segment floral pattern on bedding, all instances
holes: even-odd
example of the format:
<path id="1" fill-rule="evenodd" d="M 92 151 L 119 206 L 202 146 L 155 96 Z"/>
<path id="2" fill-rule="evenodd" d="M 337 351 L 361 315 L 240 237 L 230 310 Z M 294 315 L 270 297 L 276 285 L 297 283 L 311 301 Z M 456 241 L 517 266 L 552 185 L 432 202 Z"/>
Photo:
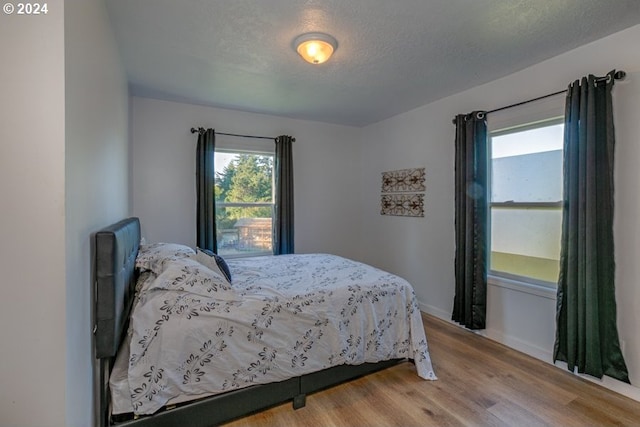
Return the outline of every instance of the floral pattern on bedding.
<path id="1" fill-rule="evenodd" d="M 412 287 L 403 279 L 367 265 L 332 255 L 310 254 L 237 259 L 228 261 L 234 280 L 233 286 L 206 268 L 199 269 L 188 259 L 174 259 L 164 264 L 165 269 L 147 289 L 142 291 L 132 316 L 132 333 L 128 375 L 133 406 L 135 414 L 152 414 L 176 396 L 223 392 L 256 384 L 278 381 L 342 364 L 357 364 L 397 358 L 414 358 L 417 374 L 424 379 L 435 379 L 422 322 Z"/>

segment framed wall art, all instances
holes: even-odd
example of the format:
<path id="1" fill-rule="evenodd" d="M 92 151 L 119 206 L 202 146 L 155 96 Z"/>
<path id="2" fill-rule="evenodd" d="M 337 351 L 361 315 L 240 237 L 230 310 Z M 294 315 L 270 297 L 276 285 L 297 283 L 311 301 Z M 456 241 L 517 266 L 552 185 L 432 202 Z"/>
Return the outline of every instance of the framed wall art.
<path id="1" fill-rule="evenodd" d="M 425 168 L 415 168 L 384 172 L 382 173 L 381 196 L 381 215 L 385 215 L 415 217 L 424 217 L 425 180 Z"/>

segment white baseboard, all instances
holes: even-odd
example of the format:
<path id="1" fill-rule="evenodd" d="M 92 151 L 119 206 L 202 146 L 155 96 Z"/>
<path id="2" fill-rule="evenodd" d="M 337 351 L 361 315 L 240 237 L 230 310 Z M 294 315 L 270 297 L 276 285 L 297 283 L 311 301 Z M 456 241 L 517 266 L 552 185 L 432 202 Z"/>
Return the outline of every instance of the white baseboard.
<path id="1" fill-rule="evenodd" d="M 512 336 L 508 336 L 497 330 L 493 329 L 486 329 L 481 331 L 470 331 L 487 338 L 505 345 L 511 348 L 536 358 L 552 365 L 560 369 L 568 370 L 566 363 L 560 362 L 553 363 L 553 355 L 552 351 L 544 349 Z M 575 374 L 581 377 L 623 395 L 640 402 L 640 388 L 636 387 L 606 376 L 601 380 L 587 375 Z M 451 320 L 451 313 L 436 307 L 418 301 L 418 305 L 421 311 L 457 326 L 463 327 Z"/>
<path id="2" fill-rule="evenodd" d="M 493 329 L 487 329 L 480 331 L 473 331 L 481 335 L 521 352 L 536 358 L 548 363 L 552 363 L 553 356 L 552 352 L 512 336 L 505 335 L 500 331 Z"/>
<path id="3" fill-rule="evenodd" d="M 433 306 L 428 305 L 418 301 L 418 305 L 421 311 L 428 314 L 432 315 L 442 320 L 446 321 L 451 322 L 451 313 L 445 311 Z"/>
<path id="4" fill-rule="evenodd" d="M 576 373 L 574 371 L 574 374 L 589 381 L 599 385 L 623 395 L 640 402 L 640 388 L 631 385 L 610 377 L 606 376 L 600 379 L 587 375 Z M 554 365 L 559 368 L 567 370 L 567 363 L 558 361 Z"/>
<path id="5" fill-rule="evenodd" d="M 471 332 L 481 335 L 505 345 L 509 347 L 527 354 L 549 363 L 552 363 L 552 352 L 546 350 L 514 337 L 510 337 L 495 329 L 484 329 L 486 330 L 472 331 Z M 461 327 L 461 326 L 451 320 L 451 313 L 445 311 L 433 306 L 419 302 L 418 301 L 419 308 L 424 312 L 439 318 L 440 319 Z"/>

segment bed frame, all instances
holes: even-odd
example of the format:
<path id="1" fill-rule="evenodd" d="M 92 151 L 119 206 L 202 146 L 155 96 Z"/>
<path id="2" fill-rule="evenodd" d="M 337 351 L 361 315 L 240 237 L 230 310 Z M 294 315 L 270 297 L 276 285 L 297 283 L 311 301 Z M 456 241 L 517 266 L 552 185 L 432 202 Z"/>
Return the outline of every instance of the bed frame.
<path id="1" fill-rule="evenodd" d="M 397 359 L 375 363 L 367 363 L 360 365 L 344 365 L 274 383 L 253 386 L 220 394 L 164 409 L 151 416 L 135 418 L 131 415 L 111 417 L 109 378 L 117 351 L 124 337 L 132 304 L 136 278 L 135 261 L 141 236 L 139 218 L 131 217 L 98 231 L 95 235 L 95 299 L 94 316 L 95 354 L 100 363 L 96 377 L 98 392 L 98 425 L 102 427 L 113 426 L 159 427 L 181 425 L 206 427 L 220 424 L 287 401 L 293 401 L 293 408 L 298 409 L 305 406 L 307 394 L 392 366 L 406 359 Z"/>

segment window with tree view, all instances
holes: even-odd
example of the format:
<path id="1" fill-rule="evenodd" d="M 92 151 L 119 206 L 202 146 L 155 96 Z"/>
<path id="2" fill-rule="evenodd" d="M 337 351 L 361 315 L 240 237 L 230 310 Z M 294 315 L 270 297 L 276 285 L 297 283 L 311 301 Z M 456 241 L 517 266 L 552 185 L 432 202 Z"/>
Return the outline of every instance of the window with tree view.
<path id="1" fill-rule="evenodd" d="M 218 254 L 225 256 L 236 256 L 266 254 L 272 254 L 272 226 L 274 202 L 273 193 L 273 154 L 241 152 L 216 151 L 215 156 L 216 175 L 215 179 L 216 223 Z"/>
<path id="2" fill-rule="evenodd" d="M 558 280 L 562 213 L 562 201 L 563 181 L 562 174 L 563 126 L 562 118 L 531 125 L 491 133 L 491 243 L 490 266 L 492 274 L 509 277 L 551 287 L 555 286 Z"/>

